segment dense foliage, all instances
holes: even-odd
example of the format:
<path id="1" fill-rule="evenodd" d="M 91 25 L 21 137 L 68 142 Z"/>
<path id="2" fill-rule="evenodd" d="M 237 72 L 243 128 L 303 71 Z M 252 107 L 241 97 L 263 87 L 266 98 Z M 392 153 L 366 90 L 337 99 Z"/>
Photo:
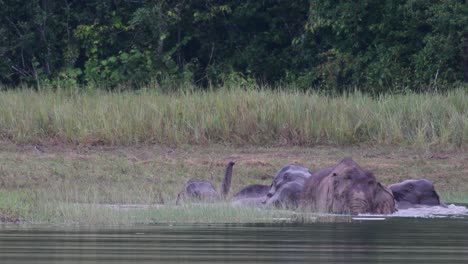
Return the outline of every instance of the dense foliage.
<path id="1" fill-rule="evenodd" d="M 468 5 L 462 0 L 365 0 L 361 1 L 301 0 L 292 1 L 174 0 L 56 0 L 0 0 L 0 84 L 9 85 L 44 83 L 72 85 L 81 84 L 109 87 L 136 87 L 149 82 L 178 84 L 190 83 L 200 87 L 234 82 L 238 85 L 257 83 L 272 85 L 293 84 L 304 89 L 313 88 L 340 90 L 355 87 L 376 92 L 399 89 L 428 90 L 468 80 Z"/>

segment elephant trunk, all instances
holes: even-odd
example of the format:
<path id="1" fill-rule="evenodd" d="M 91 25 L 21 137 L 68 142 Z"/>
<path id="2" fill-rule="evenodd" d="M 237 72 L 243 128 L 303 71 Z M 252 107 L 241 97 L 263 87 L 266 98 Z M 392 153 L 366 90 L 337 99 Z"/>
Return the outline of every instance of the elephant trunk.
<path id="1" fill-rule="evenodd" d="M 231 180 L 232 176 L 233 167 L 235 163 L 234 161 L 230 161 L 226 167 L 225 171 L 224 178 L 222 185 L 221 192 L 221 196 L 224 198 L 226 198 L 229 192 L 231 184 Z"/>
<path id="2" fill-rule="evenodd" d="M 441 204 L 440 199 L 438 195 L 434 190 L 430 195 L 420 195 L 423 197 L 418 200 L 418 203 L 424 205 L 428 205 L 432 206 L 435 205 L 439 205 Z"/>
<path id="3" fill-rule="evenodd" d="M 370 201 L 368 197 L 366 197 L 365 193 L 361 191 L 362 192 L 358 192 L 354 193 L 351 198 L 349 204 L 349 209 L 351 214 L 356 215 L 360 213 L 370 213 Z"/>

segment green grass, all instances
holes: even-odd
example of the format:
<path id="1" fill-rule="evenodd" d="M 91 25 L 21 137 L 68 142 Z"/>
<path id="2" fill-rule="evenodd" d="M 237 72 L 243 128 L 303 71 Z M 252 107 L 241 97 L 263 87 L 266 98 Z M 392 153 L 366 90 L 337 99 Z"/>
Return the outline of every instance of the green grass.
<path id="1" fill-rule="evenodd" d="M 236 160 L 230 196 L 248 184 L 270 184 L 272 175 L 285 163 L 298 163 L 315 170 L 329 166 L 346 156 L 352 156 L 362 167 L 372 170 L 382 184 L 389 184 L 412 178 L 424 177 L 432 181 L 445 202 L 468 203 L 468 152 L 463 149 L 417 149 L 394 146 L 357 146 L 335 147 L 331 146 L 301 147 L 227 147 L 223 145 L 201 146 L 186 145 L 175 148 L 152 145 L 120 146 L 101 146 L 43 145 L 44 153 L 35 152 L 34 145 L 19 145 L 0 141 L 0 213 L 8 215 L 13 219 L 18 217 L 29 223 L 114 225 L 144 223 L 231 223 L 293 221 L 323 221 L 313 216 L 274 210 L 259 210 L 251 208 L 233 208 L 224 203 L 219 204 L 175 206 L 175 199 L 185 182 L 191 178 L 208 179 L 220 190 L 224 166 L 228 160 Z M 107 204 L 129 204 L 152 205 L 148 208 L 123 210 L 110 209 Z"/>
<path id="2" fill-rule="evenodd" d="M 407 179 L 424 177 L 433 181 L 442 197 L 449 202 L 468 202 L 468 93 L 466 86 L 446 93 L 399 94 L 371 97 L 358 92 L 337 96 L 291 91 L 254 89 L 224 88 L 212 91 L 161 93 L 156 89 L 145 89 L 135 92 L 106 92 L 90 89 L 78 91 L 60 89 L 35 91 L 29 89 L 0 91 L 0 213 L 13 218 L 18 217 L 33 223 L 83 224 L 184 223 L 202 222 L 207 223 L 275 221 L 282 218 L 300 221 L 316 221 L 308 216 L 299 216 L 290 212 L 229 207 L 225 204 L 173 207 L 176 196 L 188 178 L 200 178 L 210 180 L 219 188 L 225 163 L 229 160 L 236 160 L 231 194 L 250 183 L 270 184 L 272 175 L 285 163 L 298 163 L 315 170 L 331 165 L 346 156 L 351 156 L 364 167 L 372 170 L 385 185 Z M 115 210 L 102 204 L 164 204 L 160 207 L 134 210 Z M 33 148 L 37 142 L 46 151 L 42 154 Z"/>
<path id="3" fill-rule="evenodd" d="M 459 191 L 455 191 L 451 192 L 452 191 L 447 191 L 441 194 L 441 198 L 444 202 L 449 203 L 455 203 L 468 204 L 468 192 L 464 191 L 464 192 Z"/>
<path id="4" fill-rule="evenodd" d="M 182 206 L 165 206 L 157 208 L 141 208 L 125 209 L 110 208 L 102 205 L 94 204 L 49 203 L 44 205 L 28 218 L 28 223 L 52 223 L 77 225 L 118 225 L 149 224 L 162 223 L 166 224 L 195 223 L 207 224 L 212 223 L 259 223 L 285 221 L 291 222 L 296 218 L 294 212 L 290 211 L 272 210 L 263 210 L 258 208 L 240 207 L 234 207 L 227 204 L 194 204 Z M 309 217 L 308 221 L 315 221 L 316 217 Z"/>
<path id="5" fill-rule="evenodd" d="M 233 206 L 226 202 L 212 203 L 195 203 L 176 206 L 172 203 L 164 204 L 140 204 L 120 205 L 103 203 L 99 201 L 87 202 L 82 201 L 73 202 L 68 200 L 69 192 L 56 190 L 53 196 L 54 188 L 46 190 L 22 191 L 0 191 L 0 210 L 2 216 L 7 216 L 7 221 L 13 221 L 19 219 L 26 224 L 88 225 L 110 225 L 163 224 L 198 223 L 202 224 L 219 223 L 261 223 L 290 222 L 345 221 L 348 217 L 338 217 L 338 219 L 310 214 L 283 210 Z"/>
<path id="6" fill-rule="evenodd" d="M 227 143 L 239 146 L 260 145 L 289 145 L 311 146 L 327 144 L 346 145 L 359 143 L 427 147 L 465 147 L 468 140 L 468 94 L 466 86 L 443 94 L 402 94 L 371 97 L 358 92 L 337 96 L 328 96 L 317 93 L 291 92 L 255 89 L 225 88 L 208 92 L 183 92 L 168 94 L 146 89 L 136 92 L 106 92 L 85 89 L 81 92 L 66 90 L 36 92 L 29 89 L 21 90 L 9 90 L 0 92 L 0 137 L 16 143 L 34 143 L 48 141 L 98 145 L 158 144 L 168 146 L 178 146 L 186 144 L 204 145 L 218 143 Z"/>
<path id="7" fill-rule="evenodd" d="M 350 221 L 350 216 L 342 216 L 332 217 L 315 214 L 286 210 L 232 206 L 229 202 L 207 203 L 194 203 L 177 206 L 170 203 L 165 205 L 157 204 L 143 204 L 121 205 L 101 203 L 96 201 L 89 203 L 80 202 L 76 203 L 67 201 L 65 192 L 61 194 L 65 202 L 38 190 L 27 193 L 21 193 L 0 191 L 0 197 L 3 201 L 0 205 L 1 214 L 8 216 L 7 220 L 12 221 L 19 219 L 25 224 L 85 225 L 101 226 L 118 225 L 153 224 L 188 224 L 235 223 L 266 223 L 289 222 L 323 222 Z"/>

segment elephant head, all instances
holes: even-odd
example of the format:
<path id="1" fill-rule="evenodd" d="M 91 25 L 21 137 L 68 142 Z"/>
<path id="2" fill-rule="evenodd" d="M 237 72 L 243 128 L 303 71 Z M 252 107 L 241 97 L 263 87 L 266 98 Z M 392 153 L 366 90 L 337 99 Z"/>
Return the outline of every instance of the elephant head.
<path id="1" fill-rule="evenodd" d="M 200 200 L 201 201 L 212 201 L 219 200 L 220 197 L 212 183 L 205 180 L 189 179 L 185 185 L 183 190 L 177 195 L 176 205 L 180 204 L 183 201 L 193 200 L 194 201 Z"/>
<path id="2" fill-rule="evenodd" d="M 295 165 L 286 165 L 279 170 L 275 175 L 272 183 L 265 198 L 262 203 L 266 205 L 271 206 L 291 208 L 297 208 L 305 181 L 312 175 L 312 172 L 308 169 L 304 167 Z"/>
<path id="3" fill-rule="evenodd" d="M 262 202 L 267 206 L 271 206 L 292 209 L 294 209 L 298 207 L 301 197 L 302 192 L 304 185 L 304 181 L 291 181 L 281 185 L 271 197 L 266 197 L 268 198 Z"/>
<path id="4" fill-rule="evenodd" d="M 359 165 L 350 158 L 346 158 L 337 164 L 333 166 L 317 172 L 309 178 L 305 184 L 302 194 L 301 206 L 307 209 L 323 212 L 353 214 L 367 213 L 378 214 L 390 214 L 396 211 L 395 206 L 395 202 L 391 191 L 378 182 L 373 173 L 367 170 L 363 170 Z"/>
<path id="5" fill-rule="evenodd" d="M 281 168 L 274 176 L 273 181 L 267 194 L 267 199 L 273 197 L 278 190 L 284 185 L 290 182 L 296 182 L 300 184 L 304 184 L 306 180 L 312 175 L 312 172 L 308 169 L 304 167 L 295 165 L 286 165 Z"/>
<path id="6" fill-rule="evenodd" d="M 433 183 L 425 179 L 412 179 L 410 180 L 406 180 L 402 182 L 390 185 L 388 187 L 392 192 L 399 208 L 405 208 L 412 207 L 418 205 L 438 206 L 440 205 L 445 206 L 445 204 L 441 202 L 439 196 L 435 190 Z"/>

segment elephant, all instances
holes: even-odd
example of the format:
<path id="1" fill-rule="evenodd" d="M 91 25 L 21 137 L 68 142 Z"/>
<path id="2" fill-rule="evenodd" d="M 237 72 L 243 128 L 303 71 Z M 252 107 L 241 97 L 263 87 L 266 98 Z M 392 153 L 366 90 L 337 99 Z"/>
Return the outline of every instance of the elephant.
<path id="1" fill-rule="evenodd" d="M 305 183 L 307 179 L 313 175 L 312 171 L 304 167 L 296 165 L 289 164 L 282 167 L 275 175 L 273 181 L 263 202 L 262 203 L 268 206 L 283 207 L 292 209 L 297 208 L 301 195 L 302 190 Z"/>
<path id="2" fill-rule="evenodd" d="M 374 174 L 370 171 L 362 169 L 359 165 L 350 158 L 345 158 L 335 165 L 316 172 L 305 183 L 300 203 L 300 207 L 305 210 L 310 210 L 316 212 L 320 212 L 357 215 L 365 213 L 378 214 L 391 214 L 396 211 L 394 198 L 391 191 L 378 182 Z"/>
<path id="3" fill-rule="evenodd" d="M 260 185 L 251 185 L 244 188 L 233 197 L 232 205 L 245 205 L 259 207 L 271 206 L 293 208 L 297 207 L 298 201 L 300 196 L 300 192 L 306 179 L 312 175 L 312 173 L 309 169 L 296 165 L 289 164 L 284 166 L 276 173 L 270 186 Z"/>
<path id="4" fill-rule="evenodd" d="M 247 206 L 262 207 L 262 200 L 263 202 L 265 196 L 269 189 L 269 185 L 252 184 L 254 185 L 249 185 L 245 187 L 238 192 L 234 195 L 232 201 L 232 205 L 239 206 Z"/>
<path id="5" fill-rule="evenodd" d="M 268 192 L 270 188 L 270 186 L 266 185 L 257 184 L 253 184 L 247 186 L 243 188 L 233 196 L 233 199 L 253 198 L 256 198 L 265 196 Z"/>
<path id="6" fill-rule="evenodd" d="M 426 179 L 410 179 L 402 182 L 393 184 L 387 187 L 391 190 L 396 201 L 397 207 L 399 209 L 405 209 L 422 205 L 423 206 L 441 206 L 446 207 L 445 203 L 441 202 L 439 196 L 435 190 L 433 183 Z"/>
<path id="7" fill-rule="evenodd" d="M 179 205 L 181 201 L 191 199 L 191 200 L 210 201 L 216 201 L 221 199 L 225 199 L 229 191 L 231 183 L 233 168 L 235 161 L 229 161 L 227 165 L 225 170 L 223 182 L 221 188 L 221 195 L 217 192 L 214 186 L 210 181 L 204 180 L 192 179 L 188 180 L 183 189 L 177 196 L 176 205 Z"/>
<path id="8" fill-rule="evenodd" d="M 284 208 L 289 209 L 295 209 L 298 207 L 301 197 L 302 191 L 304 187 L 304 181 L 290 181 L 279 187 L 273 195 L 266 198 L 262 203 L 267 206 L 271 206 Z"/>

